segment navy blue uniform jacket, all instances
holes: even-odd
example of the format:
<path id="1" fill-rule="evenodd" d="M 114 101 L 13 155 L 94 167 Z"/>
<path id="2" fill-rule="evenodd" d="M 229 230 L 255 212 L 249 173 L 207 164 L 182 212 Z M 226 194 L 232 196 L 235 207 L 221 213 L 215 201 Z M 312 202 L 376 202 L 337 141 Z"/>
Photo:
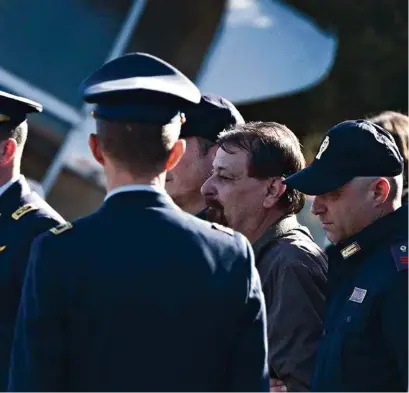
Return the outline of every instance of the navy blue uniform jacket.
<path id="1" fill-rule="evenodd" d="M 319 348 L 313 381 L 313 391 L 363 391 L 368 392 L 407 391 L 408 387 L 408 224 L 408 206 L 405 205 L 395 212 L 380 219 L 367 227 L 348 241 L 329 249 L 329 267 L 327 307 L 322 340 Z"/>
<path id="2" fill-rule="evenodd" d="M 228 229 L 199 219 L 180 210 L 167 195 L 149 191 L 121 192 L 110 197 L 96 213 L 46 235 L 40 237 L 33 246 L 18 318 L 10 371 L 9 391 L 268 391 L 265 305 L 251 247 L 244 237 Z"/>
<path id="3" fill-rule="evenodd" d="M 9 367 L 9 359 L 15 323 L 25 271 L 31 245 L 36 236 L 64 220 L 41 198 L 30 190 L 29 185 L 23 177 L 13 184 L 0 196 L 0 292 L 0 302 L 0 391 L 7 390 L 7 379 Z"/>

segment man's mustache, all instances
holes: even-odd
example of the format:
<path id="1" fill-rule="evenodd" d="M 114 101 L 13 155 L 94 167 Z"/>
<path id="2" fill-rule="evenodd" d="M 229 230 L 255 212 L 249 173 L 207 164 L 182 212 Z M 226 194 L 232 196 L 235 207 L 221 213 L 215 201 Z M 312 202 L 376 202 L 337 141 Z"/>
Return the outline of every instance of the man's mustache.
<path id="1" fill-rule="evenodd" d="M 205 202 L 208 207 L 206 211 L 206 219 L 211 222 L 215 222 L 223 225 L 228 227 L 228 223 L 226 218 L 224 214 L 224 209 L 222 205 L 216 200 L 205 198 Z"/>

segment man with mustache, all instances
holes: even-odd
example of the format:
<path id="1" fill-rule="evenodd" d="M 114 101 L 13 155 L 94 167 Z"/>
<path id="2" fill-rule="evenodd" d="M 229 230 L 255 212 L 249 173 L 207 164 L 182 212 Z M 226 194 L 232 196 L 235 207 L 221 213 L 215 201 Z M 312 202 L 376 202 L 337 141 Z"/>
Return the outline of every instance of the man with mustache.
<path id="1" fill-rule="evenodd" d="M 304 391 L 309 390 L 317 345 L 321 336 L 322 326 L 321 318 L 324 311 L 327 264 L 325 255 L 312 238 L 308 230 L 297 222 L 296 215 L 303 207 L 306 198 L 303 194 L 283 184 L 282 179 L 302 169 L 305 163 L 298 139 L 287 127 L 277 123 L 263 123 L 259 122 L 237 126 L 233 129 L 222 133 L 217 142 L 219 146 L 213 164 L 213 174 L 202 186 L 202 193 L 209 208 L 208 214 L 245 235 L 252 243 L 256 258 L 256 266 L 260 274 L 267 307 L 269 350 L 269 367 L 272 390 Z"/>
<path id="2" fill-rule="evenodd" d="M 315 196 L 311 212 L 318 216 L 329 240 L 334 244 L 328 248 L 329 269 L 327 305 L 325 315 L 323 335 L 319 348 L 312 385 L 314 391 L 375 392 L 408 392 L 408 205 L 401 202 L 403 185 L 403 159 L 392 135 L 380 126 L 365 120 L 343 122 L 331 128 L 322 140 L 317 156 L 309 167 L 287 178 L 285 183 L 307 194 Z"/>
<path id="3" fill-rule="evenodd" d="M 167 174 L 166 183 L 166 190 L 178 206 L 189 213 L 204 219 L 206 218 L 205 211 L 206 206 L 200 191 L 201 186 L 211 174 L 212 164 L 217 148 L 216 141 L 220 132 L 235 125 L 244 124 L 244 120 L 239 112 L 231 102 L 224 98 L 213 94 L 205 94 L 198 105 L 188 105 L 185 109 L 187 121 L 182 125 L 180 137 L 186 141 L 186 151 L 177 166 Z"/>

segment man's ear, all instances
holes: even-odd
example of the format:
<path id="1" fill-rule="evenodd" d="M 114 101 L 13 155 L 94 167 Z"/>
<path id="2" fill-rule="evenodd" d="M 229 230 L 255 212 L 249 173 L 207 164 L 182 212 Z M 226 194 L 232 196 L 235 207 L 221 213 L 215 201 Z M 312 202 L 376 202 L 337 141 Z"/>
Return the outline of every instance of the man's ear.
<path id="1" fill-rule="evenodd" d="M 373 201 L 375 204 L 375 206 L 378 206 L 385 202 L 388 198 L 390 193 L 391 188 L 391 184 L 387 178 L 379 178 L 375 180 L 374 180 L 371 185 L 371 190 L 373 194 Z"/>
<path id="2" fill-rule="evenodd" d="M 186 150 L 186 141 L 183 139 L 178 139 L 172 148 L 169 156 L 165 164 L 165 169 L 166 171 L 170 171 L 175 168 L 184 154 Z"/>
<path id="3" fill-rule="evenodd" d="M 271 208 L 277 203 L 280 198 L 284 193 L 286 189 L 286 185 L 281 181 L 284 179 L 277 177 L 273 177 L 275 178 L 269 178 L 267 182 L 266 194 L 264 199 L 263 202 L 263 207 L 267 209 Z"/>
<path id="4" fill-rule="evenodd" d="M 91 151 L 93 156 L 97 162 L 103 166 L 104 166 L 105 162 L 104 156 L 103 156 L 101 148 L 101 142 L 97 134 L 90 134 L 88 142 Z"/>
<path id="5" fill-rule="evenodd" d="M 0 167 L 8 166 L 15 156 L 17 151 L 17 141 L 13 138 L 8 138 L 0 143 Z"/>

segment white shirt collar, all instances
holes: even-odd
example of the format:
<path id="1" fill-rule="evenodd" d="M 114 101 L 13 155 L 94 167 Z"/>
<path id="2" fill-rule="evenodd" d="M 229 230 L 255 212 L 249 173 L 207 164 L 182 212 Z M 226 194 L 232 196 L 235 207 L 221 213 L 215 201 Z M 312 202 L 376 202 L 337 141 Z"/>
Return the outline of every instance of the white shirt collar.
<path id="1" fill-rule="evenodd" d="M 5 185 L 0 186 L 0 196 L 4 194 L 13 184 L 22 178 L 21 174 L 16 176 L 11 179 L 11 180 L 4 184 Z"/>
<path id="2" fill-rule="evenodd" d="M 168 196 L 168 195 L 164 189 L 158 186 L 150 185 L 134 184 L 136 185 L 126 185 L 118 187 L 112 190 L 108 193 L 107 194 L 104 200 L 106 201 L 109 198 L 116 194 L 124 192 L 145 191 L 147 191 L 159 193 Z"/>

